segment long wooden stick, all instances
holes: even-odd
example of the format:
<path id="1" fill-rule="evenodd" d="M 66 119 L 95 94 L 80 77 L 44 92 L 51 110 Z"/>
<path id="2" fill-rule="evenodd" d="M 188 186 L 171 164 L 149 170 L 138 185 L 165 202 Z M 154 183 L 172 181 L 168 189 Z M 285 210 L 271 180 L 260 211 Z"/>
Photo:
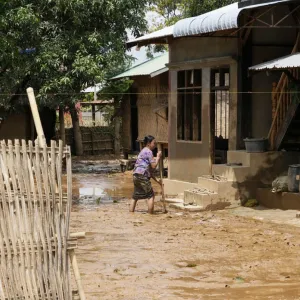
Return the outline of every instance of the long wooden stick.
<path id="1" fill-rule="evenodd" d="M 164 186 L 163 181 L 161 176 L 160 181 L 155 178 L 154 175 L 151 175 L 151 178 L 161 186 L 161 192 L 163 207 L 163 212 L 166 213 L 167 213 L 167 210 L 165 201 Z"/>
<path id="2" fill-rule="evenodd" d="M 85 294 L 83 288 L 81 281 L 81 279 L 80 274 L 76 257 L 74 249 L 69 251 L 70 258 L 74 273 L 75 279 L 76 280 L 79 294 L 80 300 L 86 300 Z"/>
<path id="3" fill-rule="evenodd" d="M 45 145 L 46 143 L 45 137 L 39 113 L 33 89 L 31 87 L 26 89 L 31 109 L 33 118 L 35 125 L 38 137 L 39 143 L 41 147 Z"/>
<path id="4" fill-rule="evenodd" d="M 164 187 L 163 180 L 163 172 L 164 166 L 163 161 L 164 157 L 163 152 L 163 148 L 162 144 L 159 143 L 158 146 L 158 150 L 162 152 L 162 155 L 160 159 L 159 164 L 160 178 L 161 192 L 163 207 L 163 212 L 166 213 L 167 213 L 167 211 L 165 201 Z"/>

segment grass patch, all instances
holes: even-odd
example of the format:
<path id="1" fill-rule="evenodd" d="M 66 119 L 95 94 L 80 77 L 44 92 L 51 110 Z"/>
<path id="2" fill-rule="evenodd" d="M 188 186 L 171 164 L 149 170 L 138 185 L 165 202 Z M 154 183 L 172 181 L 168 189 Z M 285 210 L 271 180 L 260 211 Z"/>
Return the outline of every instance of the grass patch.
<path id="1" fill-rule="evenodd" d="M 197 267 L 197 265 L 193 263 L 189 263 L 189 265 L 188 263 L 186 267 L 189 268 L 193 268 Z"/>

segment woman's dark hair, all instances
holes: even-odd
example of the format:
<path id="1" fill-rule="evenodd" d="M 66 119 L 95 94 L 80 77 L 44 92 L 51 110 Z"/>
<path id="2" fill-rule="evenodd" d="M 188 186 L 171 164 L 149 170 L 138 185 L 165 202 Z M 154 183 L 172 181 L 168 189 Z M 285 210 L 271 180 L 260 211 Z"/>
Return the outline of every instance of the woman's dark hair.
<path id="1" fill-rule="evenodd" d="M 144 145 L 148 145 L 147 144 L 152 142 L 152 141 L 156 138 L 150 135 L 147 136 L 145 136 L 144 141 Z"/>

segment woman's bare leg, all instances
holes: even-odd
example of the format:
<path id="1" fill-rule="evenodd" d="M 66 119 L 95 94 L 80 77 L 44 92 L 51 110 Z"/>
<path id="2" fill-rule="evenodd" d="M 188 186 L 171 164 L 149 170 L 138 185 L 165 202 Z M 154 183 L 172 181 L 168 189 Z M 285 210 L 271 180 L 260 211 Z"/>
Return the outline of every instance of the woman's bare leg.
<path id="1" fill-rule="evenodd" d="M 132 199 L 130 205 L 129 212 L 134 212 L 136 207 L 137 201 L 137 200 Z"/>
<path id="2" fill-rule="evenodd" d="M 153 198 L 148 199 L 148 212 L 149 214 L 153 214 L 154 212 L 154 204 L 155 196 L 151 197 Z"/>

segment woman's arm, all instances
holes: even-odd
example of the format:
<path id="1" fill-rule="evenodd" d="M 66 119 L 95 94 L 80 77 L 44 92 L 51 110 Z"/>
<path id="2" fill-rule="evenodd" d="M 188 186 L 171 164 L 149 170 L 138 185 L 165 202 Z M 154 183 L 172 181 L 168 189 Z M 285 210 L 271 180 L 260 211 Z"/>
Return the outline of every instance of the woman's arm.
<path id="1" fill-rule="evenodd" d="M 162 154 L 162 152 L 160 151 L 158 151 L 157 156 L 155 159 L 155 162 L 151 163 L 151 168 L 155 169 L 157 166 L 161 158 Z"/>

